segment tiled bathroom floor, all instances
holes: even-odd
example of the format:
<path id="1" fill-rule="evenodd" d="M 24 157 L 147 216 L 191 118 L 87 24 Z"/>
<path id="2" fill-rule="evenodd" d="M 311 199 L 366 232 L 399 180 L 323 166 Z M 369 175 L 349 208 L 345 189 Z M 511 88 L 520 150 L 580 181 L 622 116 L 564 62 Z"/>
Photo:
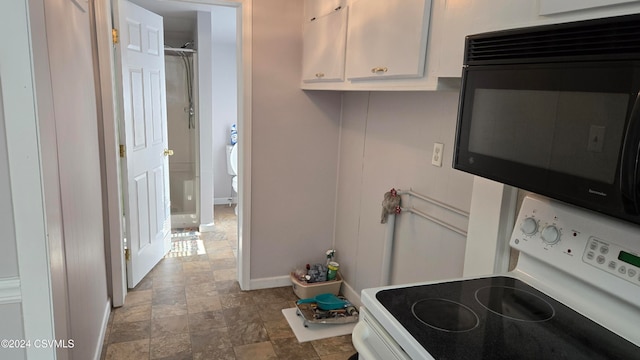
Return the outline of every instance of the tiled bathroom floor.
<path id="1" fill-rule="evenodd" d="M 102 359 L 181 359 L 250 360 L 273 359 L 301 360 L 308 359 L 333 360 L 345 360 L 355 353 L 350 335 L 336 337 L 303 343 L 298 342 L 281 312 L 282 309 L 294 307 L 297 299 L 290 287 L 245 291 L 241 291 L 236 280 L 236 259 L 237 239 L 233 209 L 226 206 L 215 206 L 216 231 L 199 235 L 207 254 L 164 258 L 127 296 L 125 306 L 112 310 L 102 353 Z"/>

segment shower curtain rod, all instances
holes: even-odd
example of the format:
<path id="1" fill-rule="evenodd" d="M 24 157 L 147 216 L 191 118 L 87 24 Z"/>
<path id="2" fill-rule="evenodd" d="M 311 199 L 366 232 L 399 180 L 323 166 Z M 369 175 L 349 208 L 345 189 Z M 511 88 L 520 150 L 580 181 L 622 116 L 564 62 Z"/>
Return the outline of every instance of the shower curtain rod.
<path id="1" fill-rule="evenodd" d="M 192 49 L 184 48 L 177 48 L 165 47 L 164 50 L 165 51 L 179 52 L 188 53 L 196 53 L 196 50 Z"/>

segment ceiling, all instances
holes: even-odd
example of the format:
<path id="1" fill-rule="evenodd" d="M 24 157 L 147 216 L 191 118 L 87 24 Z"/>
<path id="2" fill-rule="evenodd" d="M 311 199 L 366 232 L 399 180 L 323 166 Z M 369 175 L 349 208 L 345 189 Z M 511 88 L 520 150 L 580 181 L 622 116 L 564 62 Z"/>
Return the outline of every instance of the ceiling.
<path id="1" fill-rule="evenodd" d="M 164 21 L 165 39 L 165 44 L 174 47 L 179 47 L 188 41 L 192 41 L 195 37 L 196 21 L 196 15 L 198 11 L 213 13 L 213 38 L 214 42 L 230 43 L 236 41 L 236 8 L 227 6 L 205 4 L 199 3 L 192 3 L 184 1 L 158 0 L 129 0 L 132 2 L 163 17 Z"/>

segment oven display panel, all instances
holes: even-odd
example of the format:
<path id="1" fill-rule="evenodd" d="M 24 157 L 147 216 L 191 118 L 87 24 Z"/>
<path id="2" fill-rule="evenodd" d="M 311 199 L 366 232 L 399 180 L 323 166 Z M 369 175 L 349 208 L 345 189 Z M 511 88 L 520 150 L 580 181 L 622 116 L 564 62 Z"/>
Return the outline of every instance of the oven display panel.
<path id="1" fill-rule="evenodd" d="M 618 256 L 618 260 L 622 261 L 628 264 L 638 267 L 640 267 L 640 257 L 624 251 L 620 251 Z"/>

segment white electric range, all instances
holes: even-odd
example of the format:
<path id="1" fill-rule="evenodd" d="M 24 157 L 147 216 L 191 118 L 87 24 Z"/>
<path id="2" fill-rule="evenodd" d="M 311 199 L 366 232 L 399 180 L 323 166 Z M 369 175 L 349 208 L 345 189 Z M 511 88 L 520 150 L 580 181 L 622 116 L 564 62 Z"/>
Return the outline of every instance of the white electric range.
<path id="1" fill-rule="evenodd" d="M 420 359 L 493 359 L 640 359 L 640 227 L 537 196 L 527 196 L 522 204 L 510 245 L 520 251 L 517 267 L 509 273 L 494 276 L 366 289 L 362 291 L 360 319 L 351 337 L 361 360 Z"/>

